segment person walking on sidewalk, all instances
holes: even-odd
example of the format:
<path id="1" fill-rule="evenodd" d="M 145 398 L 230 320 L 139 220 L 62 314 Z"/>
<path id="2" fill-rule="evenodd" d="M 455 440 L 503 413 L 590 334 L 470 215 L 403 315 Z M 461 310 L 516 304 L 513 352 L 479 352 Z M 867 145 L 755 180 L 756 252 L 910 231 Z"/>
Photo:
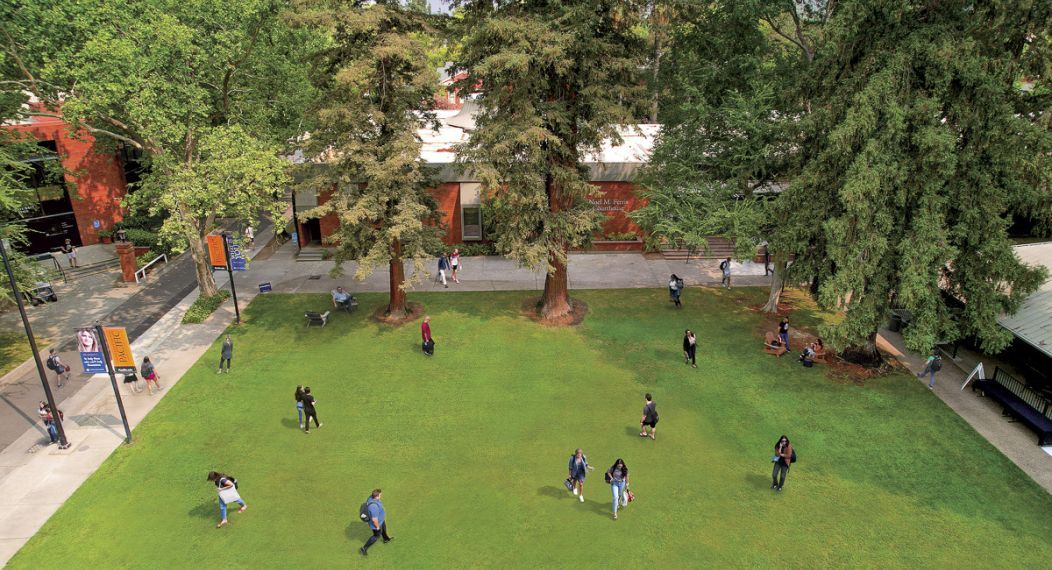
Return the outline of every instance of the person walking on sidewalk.
<path id="1" fill-rule="evenodd" d="M 319 429 L 323 425 L 319 422 L 315 406 L 316 406 L 316 401 L 311 392 L 311 388 L 309 386 L 305 388 L 301 397 L 301 401 L 303 405 L 304 415 L 304 425 L 305 433 L 310 433 L 309 423 L 312 418 Z"/>
<path id="2" fill-rule="evenodd" d="M 651 429 L 649 436 L 652 439 L 656 439 L 656 425 L 659 419 L 656 409 L 656 403 L 653 401 L 651 393 L 645 394 L 645 403 L 640 424 L 641 424 L 641 437 L 649 437 L 646 429 L 649 425 Z"/>
<path id="3" fill-rule="evenodd" d="M 60 357 L 54 348 L 49 348 L 49 356 L 46 362 L 46 367 L 56 372 L 57 387 L 62 388 L 70 376 L 70 368 L 61 361 Z"/>
<path id="4" fill-rule="evenodd" d="M 303 399 L 304 391 L 302 385 L 297 385 L 295 392 L 295 404 L 298 416 L 298 421 L 300 429 L 304 429 L 304 406 Z"/>
<path id="5" fill-rule="evenodd" d="M 789 321 L 788 317 L 784 317 L 779 324 L 778 333 L 779 338 L 786 350 L 786 352 L 791 352 L 789 345 Z"/>
<path id="6" fill-rule="evenodd" d="M 387 531 L 385 511 L 381 501 L 382 495 L 382 490 L 378 488 L 373 490 L 367 502 L 367 512 L 369 525 L 372 535 L 359 550 L 360 554 L 364 556 L 368 556 L 368 550 L 376 541 L 382 537 L 384 544 L 388 543 L 392 541 L 394 537 L 389 536 Z"/>
<path id="7" fill-rule="evenodd" d="M 244 237 L 246 246 L 251 249 L 254 245 L 254 230 L 251 224 L 245 227 L 244 232 Z"/>
<path id="8" fill-rule="evenodd" d="M 784 485 L 787 474 L 791 464 L 794 460 L 795 453 L 791 444 L 787 436 L 782 435 L 779 439 L 774 448 L 774 454 L 772 461 L 774 465 L 772 473 L 772 490 L 781 491 Z"/>
<path id="9" fill-rule="evenodd" d="M 618 458 L 606 474 L 606 481 L 611 485 L 613 519 L 618 520 L 618 510 L 619 506 L 626 507 L 628 503 L 626 492 L 629 480 L 629 473 L 627 467 L 622 458 Z"/>
<path id="10" fill-rule="evenodd" d="M 218 373 L 223 373 L 224 362 L 226 365 L 226 372 L 229 373 L 230 371 L 233 352 L 233 343 L 230 335 L 227 335 L 225 340 L 221 348 L 221 356 Z"/>
<path id="11" fill-rule="evenodd" d="M 237 487 L 237 480 L 231 476 L 215 471 L 211 471 L 208 475 L 207 480 L 214 483 L 217 489 L 221 515 L 221 520 L 217 525 L 217 529 L 225 526 L 228 522 L 228 512 L 227 505 L 231 503 L 238 503 L 241 507 L 237 512 L 242 513 L 247 509 L 247 505 L 240 496 Z"/>
<path id="12" fill-rule="evenodd" d="M 143 358 L 143 361 L 140 370 L 142 376 L 151 395 L 154 393 L 153 387 L 159 392 L 162 389 L 159 384 L 159 378 L 154 365 L 148 356 Z M 152 381 L 153 388 L 151 388 L 151 383 Z"/>
<path id="13" fill-rule="evenodd" d="M 449 269 L 449 262 L 445 254 L 446 253 L 440 253 L 438 260 L 438 269 L 439 279 L 444 286 L 444 287 L 448 288 L 446 273 Z"/>
<path id="14" fill-rule="evenodd" d="M 449 259 L 451 268 L 451 275 L 454 282 L 458 284 L 460 283 L 458 277 L 458 272 L 460 268 L 460 263 L 459 258 L 460 254 L 458 249 L 455 247 L 451 254 Z"/>
<path id="15" fill-rule="evenodd" d="M 916 377 L 921 378 L 926 374 L 930 374 L 930 381 L 928 385 L 929 389 L 933 390 L 936 383 L 936 373 L 941 370 L 942 364 L 942 359 L 938 352 L 938 349 L 934 349 L 926 361 L 924 369 Z"/>
<path id="16" fill-rule="evenodd" d="M 732 258 L 728 257 L 720 263 L 719 267 L 722 273 L 722 279 L 721 284 L 725 286 L 727 289 L 731 289 L 731 259 Z"/>
<path id="17" fill-rule="evenodd" d="M 428 357 L 433 356 L 434 352 L 434 346 L 435 344 L 432 335 L 430 325 L 430 316 L 425 316 L 421 325 L 422 345 L 423 351 Z"/>
<path id="18" fill-rule="evenodd" d="M 697 342 L 695 334 L 691 330 L 687 329 L 683 339 L 683 349 L 685 357 L 685 363 L 691 364 L 693 368 L 697 368 L 696 363 L 696 358 Z"/>
<path id="19" fill-rule="evenodd" d="M 583 453 L 582 448 L 577 448 L 574 453 L 570 458 L 568 466 L 569 475 L 568 478 L 571 483 L 571 489 L 574 495 L 578 496 L 580 502 L 584 503 L 583 486 L 585 482 L 587 471 L 595 469 L 588 464 L 587 458 Z"/>
<path id="20" fill-rule="evenodd" d="M 67 238 L 64 243 L 60 248 L 62 253 L 66 254 L 71 268 L 75 268 L 78 267 L 76 247 L 72 245 L 71 240 Z"/>

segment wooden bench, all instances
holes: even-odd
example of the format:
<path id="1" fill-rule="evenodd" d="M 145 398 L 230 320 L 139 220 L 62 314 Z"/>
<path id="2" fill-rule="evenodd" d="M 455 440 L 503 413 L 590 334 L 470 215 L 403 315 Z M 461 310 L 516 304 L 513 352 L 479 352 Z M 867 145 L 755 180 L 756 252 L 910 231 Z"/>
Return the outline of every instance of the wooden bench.
<path id="1" fill-rule="evenodd" d="M 306 326 L 309 327 L 312 325 L 325 326 L 330 315 L 329 311 L 322 313 L 311 311 L 305 312 Z"/>
<path id="2" fill-rule="evenodd" d="M 1025 424 L 1038 435 L 1038 445 L 1044 445 L 1052 440 L 1052 420 L 1045 415 L 1028 404 L 1006 387 L 992 379 L 978 381 L 972 384 L 973 391 L 979 390 L 983 396 L 992 398 L 1003 406 L 1002 416 L 1010 416 Z"/>
<path id="3" fill-rule="evenodd" d="M 765 333 L 764 352 L 769 354 L 773 354 L 779 357 L 787 352 L 787 348 L 779 343 L 776 339 L 774 333 L 769 331 Z"/>

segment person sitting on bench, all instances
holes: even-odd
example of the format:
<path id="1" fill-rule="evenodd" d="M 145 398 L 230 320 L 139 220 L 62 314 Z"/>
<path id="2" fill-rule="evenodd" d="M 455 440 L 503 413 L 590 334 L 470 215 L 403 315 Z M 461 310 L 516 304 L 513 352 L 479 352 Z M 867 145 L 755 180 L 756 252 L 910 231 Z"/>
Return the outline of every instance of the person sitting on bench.
<path id="1" fill-rule="evenodd" d="M 333 304 L 335 308 L 348 310 L 351 306 L 351 300 L 352 298 L 350 294 L 346 292 L 342 286 L 338 286 L 332 293 Z"/>
<path id="2" fill-rule="evenodd" d="M 814 363 L 815 347 L 816 345 L 812 344 L 805 347 L 801 354 L 799 358 L 800 361 L 804 367 L 812 367 Z"/>

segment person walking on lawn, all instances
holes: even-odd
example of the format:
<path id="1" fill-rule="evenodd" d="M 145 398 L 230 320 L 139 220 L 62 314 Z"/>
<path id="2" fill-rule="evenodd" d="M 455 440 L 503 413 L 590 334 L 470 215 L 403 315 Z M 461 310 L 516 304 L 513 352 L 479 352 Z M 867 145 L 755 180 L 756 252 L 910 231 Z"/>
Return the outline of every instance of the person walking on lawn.
<path id="1" fill-rule="evenodd" d="M 613 519 L 618 520 L 618 511 L 619 505 L 626 508 L 628 501 L 626 494 L 626 489 L 628 485 L 629 477 L 628 469 L 622 458 L 618 458 L 610 469 L 606 472 L 606 481 L 611 485 Z"/>
<path id="2" fill-rule="evenodd" d="M 384 544 L 392 542 L 393 538 L 387 534 L 385 511 L 381 501 L 382 495 L 382 490 L 378 488 L 373 490 L 367 502 L 367 506 L 368 522 L 372 535 L 359 550 L 360 554 L 364 556 L 368 556 L 368 550 L 378 539 L 382 537 Z"/>
<path id="3" fill-rule="evenodd" d="M 685 357 L 685 363 L 691 364 L 693 368 L 697 368 L 696 363 L 696 356 L 697 342 L 695 334 L 691 330 L 687 329 L 683 340 L 683 349 Z"/>
<path id="4" fill-rule="evenodd" d="M 236 479 L 220 472 L 212 471 L 208 475 L 207 480 L 214 483 L 218 491 L 221 516 L 221 520 L 217 525 L 217 529 L 225 526 L 228 522 L 228 512 L 227 505 L 230 503 L 236 503 L 240 505 L 239 513 L 243 513 L 248 507 L 238 493 Z"/>
<path id="5" fill-rule="evenodd" d="M 309 422 L 313 418 L 317 428 L 323 427 L 319 421 L 315 407 L 317 402 L 311 392 L 311 389 L 308 385 L 304 390 L 300 399 L 303 405 L 304 417 L 304 424 L 305 433 L 310 433 Z"/>
<path id="6" fill-rule="evenodd" d="M 425 315 L 421 327 L 422 343 L 423 351 L 428 357 L 433 356 L 434 352 L 434 342 L 432 336 L 430 325 L 430 317 Z"/>
<path id="7" fill-rule="evenodd" d="M 938 349 L 934 349 L 926 361 L 924 369 L 916 377 L 921 378 L 926 374 L 930 374 L 930 381 L 928 385 L 929 389 L 933 390 L 936 383 L 936 373 L 942 368 L 942 359 L 938 352 Z"/>
<path id="8" fill-rule="evenodd" d="M 732 288 L 731 287 L 731 259 L 732 258 L 728 257 L 720 263 L 719 267 L 722 273 L 722 279 L 721 283 L 728 289 Z"/>
<path id="9" fill-rule="evenodd" d="M 296 388 L 294 397 L 298 416 L 298 420 L 300 429 L 304 429 L 304 406 L 303 399 L 304 391 L 302 385 L 298 385 Z"/>
<path id="10" fill-rule="evenodd" d="M 681 296 L 683 285 L 683 281 L 675 274 L 671 274 L 668 286 L 669 287 L 670 301 L 674 302 L 676 307 L 681 307 Z"/>
<path id="11" fill-rule="evenodd" d="M 584 503 L 583 488 L 587 471 L 595 469 L 588 464 L 587 458 L 583 453 L 582 448 L 577 448 L 574 453 L 570 458 L 568 466 L 569 474 L 568 478 L 571 483 L 571 488 L 574 495 L 578 496 L 580 502 Z"/>
<path id="12" fill-rule="evenodd" d="M 226 373 L 230 372 L 231 363 L 233 352 L 233 343 L 230 335 L 227 335 L 225 340 L 221 348 L 221 356 L 218 373 L 223 373 L 223 366 L 225 361 L 226 367 Z"/>
<path id="13" fill-rule="evenodd" d="M 154 365 L 148 356 L 143 358 L 143 360 L 140 370 L 142 376 L 151 395 L 154 393 L 154 387 L 158 393 L 162 389 L 159 384 L 159 378 Z M 151 389 L 151 382 L 153 387 Z"/>
<path id="14" fill-rule="evenodd" d="M 779 439 L 774 448 L 775 455 L 771 458 L 774 465 L 772 473 L 772 484 L 771 489 L 781 491 L 784 485 L 787 473 L 793 460 L 794 453 L 793 448 L 787 436 L 783 435 Z"/>
<path id="15" fill-rule="evenodd" d="M 641 437 L 649 437 L 646 429 L 649 425 L 651 429 L 649 436 L 652 439 L 656 439 L 656 425 L 658 422 L 658 413 L 656 410 L 656 403 L 653 401 L 651 393 L 645 394 L 645 403 L 640 424 L 641 424 Z"/>
<path id="16" fill-rule="evenodd" d="M 789 321 L 788 317 L 784 317 L 781 321 L 779 325 L 778 332 L 778 336 L 780 340 L 783 344 L 787 352 L 791 352 L 789 345 Z"/>

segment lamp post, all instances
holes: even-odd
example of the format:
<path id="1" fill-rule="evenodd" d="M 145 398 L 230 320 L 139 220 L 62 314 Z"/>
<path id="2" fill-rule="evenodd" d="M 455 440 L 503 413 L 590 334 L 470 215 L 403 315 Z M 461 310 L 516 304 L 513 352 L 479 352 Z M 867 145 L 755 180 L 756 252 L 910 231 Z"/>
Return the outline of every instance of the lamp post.
<path id="1" fill-rule="evenodd" d="M 228 242 L 231 238 L 226 232 L 222 232 L 222 238 L 226 263 L 226 268 L 228 272 L 229 279 L 233 302 L 235 307 L 236 324 L 240 324 L 240 316 L 232 268 L 232 262 L 229 250 Z"/>
<path id="2" fill-rule="evenodd" d="M 27 335 L 37 370 L 45 393 L 46 399 L 51 410 L 59 439 L 59 449 L 69 449 L 70 444 L 66 436 L 59 411 L 45 373 L 44 367 L 41 361 L 32 328 L 25 311 L 21 293 L 18 288 L 12 268 L 6 251 L 6 240 L 0 239 L 0 252 L 10 283 L 13 295 L 20 314 L 25 331 Z"/>

